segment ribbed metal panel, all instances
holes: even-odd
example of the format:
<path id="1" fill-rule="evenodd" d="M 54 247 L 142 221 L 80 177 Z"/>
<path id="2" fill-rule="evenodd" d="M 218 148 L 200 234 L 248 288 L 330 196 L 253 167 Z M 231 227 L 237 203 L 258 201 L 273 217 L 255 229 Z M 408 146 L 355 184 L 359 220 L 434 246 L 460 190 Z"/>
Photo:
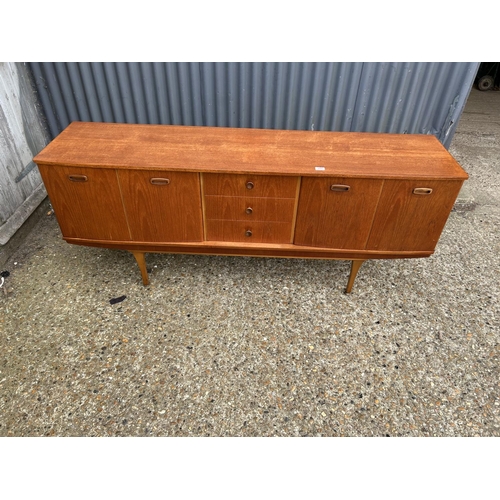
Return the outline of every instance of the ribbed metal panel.
<path id="1" fill-rule="evenodd" d="M 51 132 L 54 137 L 72 121 L 87 121 L 287 129 L 434 134 L 448 148 L 480 63 L 399 63 L 30 63 Z"/>

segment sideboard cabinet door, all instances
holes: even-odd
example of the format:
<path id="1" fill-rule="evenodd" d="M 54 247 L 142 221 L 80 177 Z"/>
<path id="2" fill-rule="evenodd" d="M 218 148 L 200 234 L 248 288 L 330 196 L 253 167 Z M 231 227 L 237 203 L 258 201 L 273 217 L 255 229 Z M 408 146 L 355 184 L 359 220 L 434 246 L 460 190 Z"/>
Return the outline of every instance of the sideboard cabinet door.
<path id="1" fill-rule="evenodd" d="M 322 178 L 302 177 L 298 208 L 294 243 L 298 245 L 343 249 L 364 249 L 368 238 L 375 211 L 382 187 L 383 181 L 375 179 L 332 178 Z"/>
<path id="2" fill-rule="evenodd" d="M 203 233 L 200 182 L 198 173 L 176 172 L 161 170 L 122 170 L 118 171 L 119 179 L 132 239 L 141 242 L 187 242 L 203 240 Z"/>
<path id="3" fill-rule="evenodd" d="M 463 181 L 449 181 L 385 180 L 369 240 L 366 248 L 370 250 L 389 251 L 433 251 L 456 199 Z"/>
<path id="4" fill-rule="evenodd" d="M 114 169 L 104 169 L 94 168 L 39 165 L 39 169 L 45 185 L 64 238 L 74 238 L 96 240 L 130 241 L 130 237 L 122 202 L 116 173 Z"/>

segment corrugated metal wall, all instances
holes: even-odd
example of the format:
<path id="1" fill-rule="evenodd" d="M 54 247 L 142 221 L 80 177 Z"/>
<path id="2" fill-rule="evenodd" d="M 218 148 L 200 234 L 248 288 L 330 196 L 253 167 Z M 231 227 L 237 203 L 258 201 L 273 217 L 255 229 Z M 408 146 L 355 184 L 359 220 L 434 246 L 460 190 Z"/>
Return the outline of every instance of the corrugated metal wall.
<path id="1" fill-rule="evenodd" d="M 434 134 L 448 148 L 480 63 L 192 63 L 30 63 L 51 132 L 54 137 L 72 121 L 92 121 L 286 129 L 381 132 Z"/>

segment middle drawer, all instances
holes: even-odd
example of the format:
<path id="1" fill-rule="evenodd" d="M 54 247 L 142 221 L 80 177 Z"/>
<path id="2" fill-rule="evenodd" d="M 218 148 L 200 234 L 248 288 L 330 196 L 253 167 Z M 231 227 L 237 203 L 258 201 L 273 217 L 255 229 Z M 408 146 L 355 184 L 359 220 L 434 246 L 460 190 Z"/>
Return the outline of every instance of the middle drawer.
<path id="1" fill-rule="evenodd" d="M 214 219 L 240 221 L 258 221 L 281 222 L 292 222 L 295 205 L 295 200 L 290 198 L 268 198 L 246 197 L 218 196 L 207 195 L 204 197 L 205 205 L 205 217 L 208 219 Z"/>

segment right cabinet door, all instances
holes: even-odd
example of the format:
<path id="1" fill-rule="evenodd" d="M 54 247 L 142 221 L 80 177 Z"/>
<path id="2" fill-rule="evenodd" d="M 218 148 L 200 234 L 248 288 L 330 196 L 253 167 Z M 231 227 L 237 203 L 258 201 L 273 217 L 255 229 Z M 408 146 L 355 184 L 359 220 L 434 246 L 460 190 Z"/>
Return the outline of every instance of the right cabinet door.
<path id="1" fill-rule="evenodd" d="M 303 177 L 301 183 L 294 242 L 297 245 L 342 249 L 361 250 L 365 248 L 382 187 L 383 181 L 375 179 L 331 178 L 319 178 Z"/>
<path id="2" fill-rule="evenodd" d="M 368 250 L 391 251 L 433 251 L 456 199 L 463 181 L 447 181 L 385 180 L 366 248 Z"/>

